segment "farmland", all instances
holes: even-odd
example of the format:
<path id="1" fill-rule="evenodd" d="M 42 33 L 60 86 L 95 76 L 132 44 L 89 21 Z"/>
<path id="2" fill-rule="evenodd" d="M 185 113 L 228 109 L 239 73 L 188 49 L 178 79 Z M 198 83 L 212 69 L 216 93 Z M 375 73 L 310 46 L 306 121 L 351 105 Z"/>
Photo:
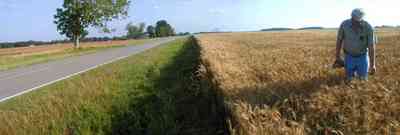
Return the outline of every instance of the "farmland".
<path id="1" fill-rule="evenodd" d="M 82 43 L 82 47 L 79 49 L 73 49 L 72 43 L 56 44 L 52 45 L 48 45 L 27 47 L 0 49 L 0 70 L 12 69 L 12 68 L 29 65 L 48 61 L 53 60 L 64 58 L 66 57 L 80 55 L 95 52 L 104 49 L 116 47 L 121 47 L 127 45 L 131 45 L 144 43 L 147 41 L 144 39 L 142 40 L 128 40 L 112 41 L 92 42 Z"/>
<path id="2" fill-rule="evenodd" d="M 268 32 L 217 33 L 197 35 L 195 39 L 183 38 L 134 56 L 104 66 L 75 77 L 68 79 L 15 98 L 0 104 L 0 134 L 214 134 L 227 134 L 228 130 L 234 135 L 299 135 L 310 134 L 335 135 L 348 134 L 352 135 L 377 134 L 387 135 L 400 134 L 400 71 L 400 33 L 392 30 L 380 30 L 376 32 L 380 39 L 377 48 L 377 74 L 371 76 L 368 82 L 355 81 L 350 84 L 344 84 L 344 69 L 331 69 L 334 59 L 336 30 L 300 30 L 302 31 Z"/>
<path id="3" fill-rule="evenodd" d="M 207 72 L 212 76 L 211 80 L 219 92 L 225 103 L 229 117 L 228 121 L 232 134 L 245 135 L 277 134 L 288 135 L 319 134 L 380 134 L 384 135 L 395 134 L 400 134 L 400 32 L 391 30 L 377 30 L 379 41 L 377 48 L 377 65 L 378 73 L 370 77 L 368 82 L 355 81 L 348 85 L 343 82 L 344 76 L 344 69 L 331 69 L 334 59 L 336 31 L 332 30 L 324 31 L 304 31 L 270 32 L 227 33 L 217 34 L 204 34 L 198 36 L 201 52 L 201 60 Z"/>

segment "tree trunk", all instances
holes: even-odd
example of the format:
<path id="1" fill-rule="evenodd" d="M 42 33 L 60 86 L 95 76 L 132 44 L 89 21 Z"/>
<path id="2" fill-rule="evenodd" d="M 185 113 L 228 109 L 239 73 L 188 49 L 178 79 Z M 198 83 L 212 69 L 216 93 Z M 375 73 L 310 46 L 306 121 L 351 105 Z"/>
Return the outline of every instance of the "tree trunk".
<path id="1" fill-rule="evenodd" d="M 79 37 L 80 36 L 76 36 L 74 39 L 74 47 L 75 49 L 79 49 L 80 48 Z"/>

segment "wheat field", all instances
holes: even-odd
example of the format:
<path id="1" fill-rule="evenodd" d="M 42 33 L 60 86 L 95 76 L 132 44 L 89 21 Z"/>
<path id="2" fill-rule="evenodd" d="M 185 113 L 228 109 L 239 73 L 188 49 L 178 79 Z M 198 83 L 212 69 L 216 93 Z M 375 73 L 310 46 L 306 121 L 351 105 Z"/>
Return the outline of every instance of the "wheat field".
<path id="1" fill-rule="evenodd" d="M 370 77 L 368 82 L 355 81 L 348 85 L 344 84 L 344 69 L 332 69 L 331 66 L 334 62 L 335 54 L 336 30 L 324 30 L 322 31 L 258 32 L 231 33 L 213 34 L 204 34 L 196 36 L 201 48 L 201 60 L 206 68 L 212 75 L 214 84 L 221 92 L 230 117 L 229 121 L 232 134 L 245 135 L 290 135 L 319 134 L 328 135 L 335 134 L 339 135 L 344 134 L 349 135 L 358 134 L 385 135 L 400 134 L 400 31 L 394 30 L 377 30 L 379 42 L 377 46 L 377 74 Z"/>

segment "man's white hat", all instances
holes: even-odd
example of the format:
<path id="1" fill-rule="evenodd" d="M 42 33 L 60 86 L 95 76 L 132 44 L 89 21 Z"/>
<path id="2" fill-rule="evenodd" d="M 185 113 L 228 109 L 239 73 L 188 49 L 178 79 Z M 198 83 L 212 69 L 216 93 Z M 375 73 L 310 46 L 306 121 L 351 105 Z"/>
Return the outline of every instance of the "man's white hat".
<path id="1" fill-rule="evenodd" d="M 365 14 L 364 10 L 360 8 L 357 8 L 353 10 L 351 14 L 351 17 L 356 20 L 360 21 L 363 20 L 363 19 L 365 15 Z"/>

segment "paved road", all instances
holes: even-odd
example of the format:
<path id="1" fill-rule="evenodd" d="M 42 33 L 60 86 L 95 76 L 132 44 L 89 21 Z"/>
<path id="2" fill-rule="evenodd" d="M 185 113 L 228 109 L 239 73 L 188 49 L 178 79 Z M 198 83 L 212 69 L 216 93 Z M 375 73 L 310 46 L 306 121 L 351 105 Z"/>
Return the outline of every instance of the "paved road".
<path id="1" fill-rule="evenodd" d="M 102 65 L 107 64 L 112 62 L 144 51 L 162 44 L 177 39 L 175 38 L 166 38 L 160 39 L 146 43 L 143 45 L 133 46 L 129 46 L 121 48 L 111 49 L 81 56 L 70 57 L 65 59 L 50 62 L 46 63 L 40 64 L 4 71 L 0 71 L 0 102 L 4 101 L 31 91 L 35 90 L 39 88 L 73 76 L 90 70 Z"/>

